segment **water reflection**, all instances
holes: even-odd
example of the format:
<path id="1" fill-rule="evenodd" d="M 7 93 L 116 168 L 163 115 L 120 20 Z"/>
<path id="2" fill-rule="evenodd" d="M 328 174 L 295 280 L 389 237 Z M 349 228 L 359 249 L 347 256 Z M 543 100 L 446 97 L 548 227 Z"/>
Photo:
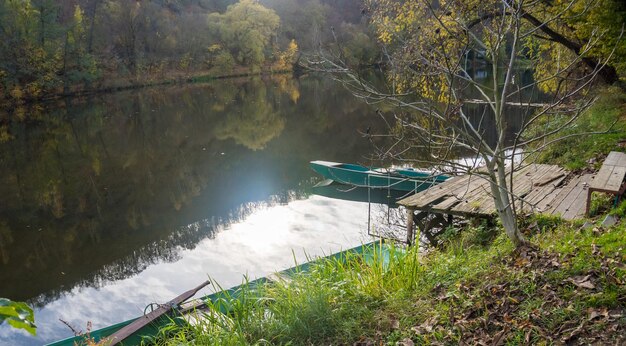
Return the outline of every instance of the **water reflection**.
<path id="1" fill-rule="evenodd" d="M 369 140 L 356 133 L 368 127 L 384 129 L 380 119 L 331 80 L 308 78 L 297 81 L 284 77 L 277 80 L 262 79 L 221 81 L 213 83 L 131 91 L 67 102 L 48 109 L 32 109 L 30 121 L 10 122 L 11 141 L 0 144 L 0 262 L 0 296 L 29 301 L 38 308 L 36 318 L 41 331 L 39 341 L 19 337 L 18 333 L 0 327 L 0 342 L 36 343 L 69 334 L 57 320 L 61 311 L 68 311 L 67 319 L 83 326 L 89 320 L 100 326 L 136 315 L 148 301 L 163 301 L 196 284 L 198 272 L 210 273 L 225 285 L 238 283 L 241 273 L 269 271 L 292 265 L 291 248 L 319 247 L 334 241 L 344 246 L 358 244 L 367 217 L 361 205 L 318 198 L 303 200 L 313 182 L 307 161 L 317 158 L 358 163 L 372 149 Z M 245 237 L 229 242 L 223 239 L 245 225 Z M 263 213 L 271 213 L 264 222 L 257 219 Z M 186 276 L 193 267 L 195 275 Z"/>

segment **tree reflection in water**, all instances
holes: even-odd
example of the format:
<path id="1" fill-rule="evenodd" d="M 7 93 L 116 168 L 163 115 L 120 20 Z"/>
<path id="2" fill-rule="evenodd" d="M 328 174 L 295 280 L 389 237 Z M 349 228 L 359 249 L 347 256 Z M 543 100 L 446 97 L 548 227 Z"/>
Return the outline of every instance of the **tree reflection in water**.
<path id="1" fill-rule="evenodd" d="M 313 181 L 308 161 L 320 158 L 358 163 L 372 149 L 369 140 L 356 133 L 370 127 L 384 131 L 381 120 L 339 86 L 327 79 L 305 78 L 297 81 L 281 75 L 277 80 L 265 79 L 217 81 L 213 83 L 147 89 L 65 101 L 60 104 L 34 107 L 19 121 L 11 114 L 0 114 L 0 120 L 5 119 L 12 138 L 0 144 L 0 283 L 0 295 L 43 306 L 76 287 L 100 287 L 108 282 L 133 276 L 157 261 L 176 261 L 180 249 L 192 249 L 199 242 L 252 213 L 258 207 L 304 198 Z"/>

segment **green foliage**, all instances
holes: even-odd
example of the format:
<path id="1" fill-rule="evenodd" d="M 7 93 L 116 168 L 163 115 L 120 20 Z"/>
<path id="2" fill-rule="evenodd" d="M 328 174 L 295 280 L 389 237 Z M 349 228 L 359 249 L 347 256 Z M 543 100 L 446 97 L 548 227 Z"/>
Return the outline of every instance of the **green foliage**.
<path id="1" fill-rule="evenodd" d="M 564 39 L 569 41 L 572 45 L 581 47 L 579 53 L 566 48 L 561 41 L 547 39 L 543 36 L 529 36 L 530 55 L 534 57 L 536 63 L 535 76 L 540 79 L 552 73 L 566 62 L 580 53 L 586 57 L 600 62 L 607 61 L 609 65 L 614 67 L 620 76 L 626 76 L 626 46 L 623 39 L 622 29 L 626 22 L 626 6 L 619 0 L 578 0 L 569 2 L 542 2 L 533 7 L 532 15 L 543 21 L 554 16 L 559 13 L 565 14 L 557 21 L 546 26 L 559 33 Z M 554 90 L 561 81 L 554 80 L 542 84 L 543 90 Z"/>
<path id="2" fill-rule="evenodd" d="M 578 118 L 573 126 L 564 131 L 558 136 L 571 135 L 583 132 L 608 132 L 604 134 L 582 135 L 571 136 L 564 140 L 556 142 L 548 146 L 539 153 L 538 160 L 542 163 L 558 164 L 573 170 L 580 169 L 586 166 L 589 159 L 607 155 L 612 150 L 621 150 L 618 144 L 626 137 L 626 94 L 617 87 L 603 89 L 594 105 L 588 109 Z M 545 122 L 535 127 L 547 126 Z M 535 145 L 541 146 L 542 142 Z M 565 118 L 559 121 L 566 121 Z"/>
<path id="3" fill-rule="evenodd" d="M 255 85 L 259 87 L 244 90 L 238 95 L 241 102 L 236 108 L 239 110 L 230 112 L 215 125 L 214 132 L 216 138 L 223 140 L 231 138 L 237 143 L 253 150 L 263 149 L 268 142 L 282 133 L 285 126 L 285 119 L 274 109 L 273 105 L 267 102 L 267 90 L 264 86 L 261 81 L 256 81 L 250 85 Z"/>
<path id="4" fill-rule="evenodd" d="M 214 68 L 219 71 L 228 71 L 232 69 L 235 65 L 235 61 L 231 54 L 228 51 L 222 50 L 218 53 L 217 52 L 214 63 Z"/>
<path id="5" fill-rule="evenodd" d="M 64 10 L 71 13 L 64 22 L 57 21 L 65 8 L 53 1 L 43 0 L 35 1 L 26 0 L 22 1 L 0 1 L 0 37 L 4 38 L 0 42 L 0 91 L 5 91 L 3 96 L 11 99 L 16 103 L 38 98 L 44 95 L 55 92 L 59 86 L 91 81 L 97 77 L 98 73 L 94 57 L 86 50 L 86 30 L 84 13 L 79 5 Z"/>
<path id="6" fill-rule="evenodd" d="M 34 321 L 34 315 L 33 311 L 26 303 L 20 302 L 15 302 L 5 298 L 0 298 L 0 324 L 6 321 L 12 328 L 23 329 L 32 335 L 36 335 L 36 327 Z"/>
<path id="7" fill-rule="evenodd" d="M 187 73 L 205 73 L 208 66 L 211 75 L 223 76 L 258 72 L 269 59 L 274 64 L 269 69 L 285 70 L 290 68 L 298 51 L 318 49 L 321 44 L 332 40 L 330 25 L 338 28 L 340 36 L 355 36 L 353 47 L 365 55 L 370 48 L 358 46 L 359 42 L 366 44 L 358 30 L 365 31 L 365 26 L 351 26 L 344 23 L 358 23 L 361 18 L 360 3 L 355 0 L 330 1 L 289 0 L 243 1 L 238 3 L 234 0 L 164 0 L 146 1 L 124 0 L 85 0 L 69 1 L 39 0 L 0 0 L 0 100 L 19 105 L 60 93 L 73 94 L 87 89 L 114 88 L 131 84 L 151 84 L 158 78 L 167 78 L 168 72 L 178 76 L 181 70 Z M 343 27 L 351 27 L 351 35 L 343 35 Z M 243 65 L 246 69 L 237 69 L 238 65 Z M 280 12 L 281 20 L 273 10 Z"/>
<path id="8" fill-rule="evenodd" d="M 210 31 L 219 39 L 222 46 L 226 47 L 237 62 L 245 66 L 258 66 L 262 64 L 271 53 L 270 41 L 279 27 L 280 19 L 273 10 L 266 8 L 254 1 L 250 0 L 242 0 L 236 4 L 229 6 L 225 14 L 213 13 L 208 18 Z"/>
<path id="9" fill-rule="evenodd" d="M 353 24 L 345 24 L 342 28 L 343 33 L 344 31 L 345 43 L 343 46 L 343 53 L 346 58 L 348 64 L 352 66 L 368 66 L 380 61 L 380 51 L 374 38 L 369 36 L 368 33 L 358 26 Z"/>

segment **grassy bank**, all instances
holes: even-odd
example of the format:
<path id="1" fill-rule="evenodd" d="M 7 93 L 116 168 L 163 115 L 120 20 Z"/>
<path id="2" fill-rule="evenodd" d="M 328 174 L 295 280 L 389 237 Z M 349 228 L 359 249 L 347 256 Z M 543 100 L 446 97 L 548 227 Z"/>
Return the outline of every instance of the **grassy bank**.
<path id="1" fill-rule="evenodd" d="M 600 92 L 597 101 L 579 117 L 574 128 L 570 129 L 559 135 L 569 135 L 584 132 L 598 132 L 603 134 L 573 136 L 548 147 L 537 157 L 539 162 L 544 163 L 558 164 L 572 170 L 579 170 L 591 166 L 600 166 L 603 157 L 613 150 L 625 151 L 626 141 L 626 93 L 618 87 L 611 87 Z"/>
<path id="2" fill-rule="evenodd" d="M 228 345 L 345 345 L 488 344 L 492 345 L 547 344 L 625 344 L 626 338 L 626 219 L 609 228 L 601 226 L 599 217 L 593 226 L 583 227 L 583 221 L 567 222 L 560 219 L 536 216 L 524 221 L 522 229 L 533 246 L 515 249 L 499 226 L 489 228 L 481 226 L 448 232 L 441 247 L 424 253 L 418 248 L 396 249 L 388 261 L 367 262 L 355 255 L 346 261 L 327 261 L 314 265 L 306 275 L 297 275 L 292 280 L 273 283 L 253 292 L 246 292 L 240 299 L 226 299 L 211 306 L 211 310 L 194 326 L 165 328 L 155 343 L 163 345 L 185 344 Z M 622 141 L 626 136 L 626 96 L 609 89 L 578 121 L 578 127 L 591 131 L 605 130 L 607 124 L 613 124 L 608 134 L 573 137 L 549 148 L 539 157 L 540 161 L 564 165 L 571 169 L 594 168 L 610 150 L 623 150 Z M 626 202 L 609 212 L 623 219 L 626 211 Z M 232 312 L 226 316 L 217 312 L 225 306 Z"/>
<path id="3" fill-rule="evenodd" d="M 331 260 L 316 264 L 308 274 L 296 276 L 292 281 L 280 281 L 255 292 L 248 292 L 238 299 L 220 301 L 211 307 L 216 313 L 204 314 L 205 319 L 195 326 L 168 330 L 168 337 L 159 339 L 158 344 L 171 345 L 189 342 L 211 345 L 310 345 L 390 345 L 479 343 L 516 345 L 526 343 L 595 343 L 614 344 L 626 341 L 623 331 L 626 326 L 626 223 L 609 228 L 597 227 L 582 230 L 579 225 L 552 219 L 538 218 L 525 225 L 526 232 L 536 247 L 515 250 L 505 236 L 497 231 L 474 228 L 447 242 L 445 248 L 420 255 L 415 247 L 392 256 L 387 264 L 382 261 L 366 262 L 356 255 L 344 262 Z M 233 312 L 228 316 L 217 313 L 223 304 L 229 305 Z M 486 244 L 477 239 L 487 239 L 492 235 L 496 238 Z"/>

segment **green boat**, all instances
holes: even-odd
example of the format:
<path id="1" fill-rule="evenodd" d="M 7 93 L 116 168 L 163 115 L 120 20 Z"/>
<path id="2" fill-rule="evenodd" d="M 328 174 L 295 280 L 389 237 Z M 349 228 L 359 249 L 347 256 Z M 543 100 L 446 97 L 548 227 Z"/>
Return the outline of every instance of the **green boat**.
<path id="1" fill-rule="evenodd" d="M 386 205 L 393 208 L 397 208 L 398 206 L 396 202 L 401 199 L 408 197 L 411 193 L 406 191 L 381 189 L 371 189 L 363 187 L 357 187 L 338 183 L 333 180 L 327 179 L 320 182 L 311 188 L 311 193 L 317 195 L 335 199 L 378 204 Z"/>
<path id="2" fill-rule="evenodd" d="M 216 302 L 239 297 L 244 290 L 249 291 L 272 281 L 269 277 L 263 277 L 240 285 L 199 298 L 184 304 L 183 303 L 187 296 L 191 297 L 201 288 L 207 285 L 208 281 L 183 294 L 158 308 L 168 310 L 148 321 L 144 321 L 154 314 L 158 309 L 146 315 L 131 319 L 78 336 L 71 337 L 48 344 L 48 346 L 62 346 L 85 345 L 87 341 L 96 343 L 105 339 L 111 340 L 107 345 L 137 345 L 147 338 L 154 338 L 161 328 L 174 322 L 181 325 L 186 323 L 184 318 L 174 318 L 204 308 L 208 302 Z M 384 263 L 388 262 L 391 253 L 389 247 L 380 241 L 373 242 L 305 263 L 296 266 L 276 273 L 271 277 L 290 277 L 297 273 L 307 272 L 314 263 L 326 260 L 343 260 L 350 255 L 360 255 L 369 262 L 379 258 Z M 220 303 L 219 307 L 222 313 L 226 314 L 230 312 L 228 306 Z M 183 300 L 173 305 L 173 301 Z M 125 331 L 133 331 L 126 334 Z"/>
<path id="3" fill-rule="evenodd" d="M 441 174 L 434 174 L 430 172 L 404 168 L 369 168 L 361 165 L 323 161 L 310 161 L 311 168 L 325 178 L 333 180 L 338 183 L 361 187 L 380 189 L 385 189 L 409 192 L 417 192 L 422 191 L 432 186 L 447 180 L 449 176 Z"/>

